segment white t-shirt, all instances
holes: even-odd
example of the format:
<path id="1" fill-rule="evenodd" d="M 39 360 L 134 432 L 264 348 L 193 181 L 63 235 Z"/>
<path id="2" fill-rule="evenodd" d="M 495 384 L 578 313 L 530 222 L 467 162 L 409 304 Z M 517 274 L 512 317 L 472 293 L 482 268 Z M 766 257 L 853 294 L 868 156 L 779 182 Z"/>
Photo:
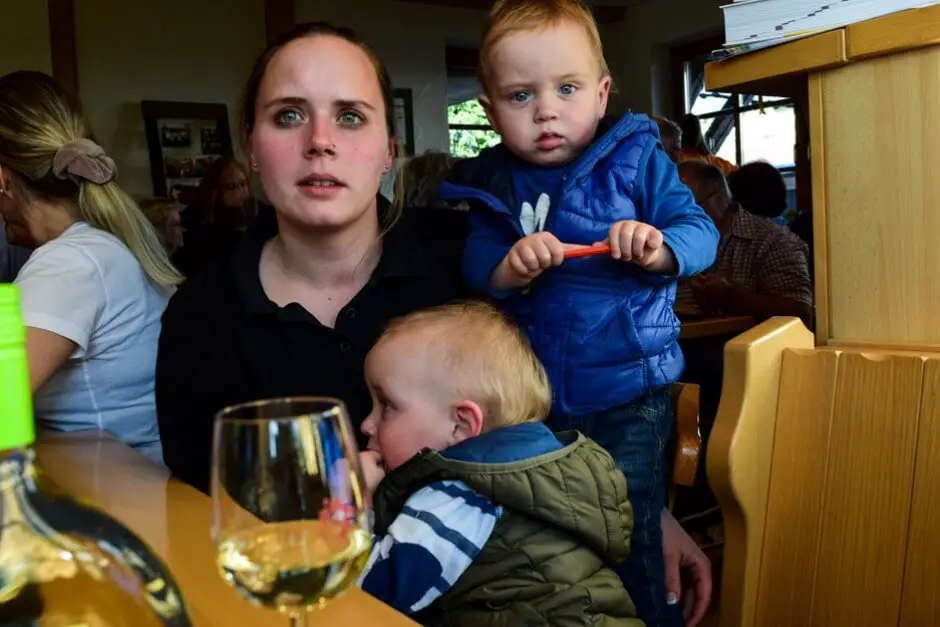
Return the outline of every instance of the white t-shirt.
<path id="1" fill-rule="evenodd" d="M 127 247 L 112 235 L 81 221 L 70 227 L 59 237 L 37 248 L 19 273 L 15 283 L 19 287 L 25 326 L 46 330 L 71 340 L 79 346 L 35 395 L 35 412 L 40 429 L 62 431 L 97 429 L 105 431 L 162 464 L 162 451 L 157 423 L 154 393 L 155 368 L 161 317 L 171 292 L 153 285 Z"/>

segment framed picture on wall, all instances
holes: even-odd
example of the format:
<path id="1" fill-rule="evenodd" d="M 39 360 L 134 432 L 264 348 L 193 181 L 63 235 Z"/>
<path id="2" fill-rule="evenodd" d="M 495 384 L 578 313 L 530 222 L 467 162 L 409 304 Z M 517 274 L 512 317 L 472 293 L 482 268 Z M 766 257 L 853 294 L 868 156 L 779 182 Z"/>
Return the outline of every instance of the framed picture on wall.
<path id="1" fill-rule="evenodd" d="M 141 106 L 148 146 L 154 195 L 158 197 L 170 197 L 185 205 L 194 201 L 196 192 L 206 168 L 215 160 L 222 156 L 231 156 L 233 152 L 226 105 L 222 104 L 160 101 L 142 101 Z"/>
<path id="2" fill-rule="evenodd" d="M 396 129 L 405 153 L 403 156 L 412 156 L 415 154 L 412 89 L 394 89 L 393 97 Z"/>

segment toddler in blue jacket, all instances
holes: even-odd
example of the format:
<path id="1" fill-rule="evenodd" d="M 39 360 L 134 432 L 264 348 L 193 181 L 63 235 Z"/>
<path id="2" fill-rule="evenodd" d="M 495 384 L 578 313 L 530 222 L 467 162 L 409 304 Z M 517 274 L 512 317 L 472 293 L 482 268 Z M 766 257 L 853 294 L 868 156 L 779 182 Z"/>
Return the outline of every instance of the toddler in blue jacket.
<path id="1" fill-rule="evenodd" d="M 670 385 L 682 374 L 683 360 L 677 341 L 680 326 L 673 312 L 676 278 L 700 273 L 713 263 L 719 237 L 714 225 L 697 205 L 659 142 L 657 126 L 647 116 L 627 114 L 616 120 L 605 119 L 611 83 L 596 24 L 589 10 L 577 0 L 499 0 L 491 11 L 480 53 L 481 103 L 503 144 L 483 151 L 479 157 L 459 162 L 439 192 L 444 199 L 469 201 L 471 230 L 462 261 L 469 287 L 492 295 L 525 331 L 548 373 L 555 394 L 549 426 L 557 430 L 578 429 L 605 447 L 628 478 L 629 497 L 636 517 L 630 559 L 620 572 L 643 620 L 650 626 L 682 624 L 679 611 L 666 604 L 660 518 L 666 499 L 662 457 L 671 425 Z M 565 251 L 598 243 L 610 244 L 610 254 L 565 260 Z"/>

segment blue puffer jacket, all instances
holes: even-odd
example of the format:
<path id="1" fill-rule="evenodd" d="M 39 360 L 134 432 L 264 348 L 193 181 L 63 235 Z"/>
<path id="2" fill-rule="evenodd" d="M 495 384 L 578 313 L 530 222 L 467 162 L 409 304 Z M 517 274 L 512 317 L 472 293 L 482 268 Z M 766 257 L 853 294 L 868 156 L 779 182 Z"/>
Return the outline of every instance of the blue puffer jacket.
<path id="1" fill-rule="evenodd" d="M 484 151 L 479 157 L 459 162 L 450 180 L 441 186 L 440 195 L 446 200 L 469 200 L 471 230 L 463 255 L 463 272 L 471 288 L 503 299 L 504 310 L 524 329 L 550 377 L 554 395 L 553 414 L 574 416 L 619 406 L 677 380 L 684 366 L 677 340 L 680 325 L 673 312 L 676 278 L 702 272 L 714 262 L 718 240 L 717 230 L 679 179 L 676 168 L 661 148 L 656 125 L 645 115 L 627 114 L 613 124 L 605 120 L 590 148 L 574 163 L 549 211 L 545 228 L 565 243 L 590 244 L 605 239 L 612 223 L 622 220 L 638 220 L 660 229 L 678 264 L 678 275 L 653 275 L 634 265 L 603 256 L 572 260 L 541 275 L 526 291 L 495 295 L 489 287 L 490 275 L 516 241 L 525 235 L 519 222 L 520 204 L 514 195 L 510 164 L 521 164 L 502 144 Z"/>

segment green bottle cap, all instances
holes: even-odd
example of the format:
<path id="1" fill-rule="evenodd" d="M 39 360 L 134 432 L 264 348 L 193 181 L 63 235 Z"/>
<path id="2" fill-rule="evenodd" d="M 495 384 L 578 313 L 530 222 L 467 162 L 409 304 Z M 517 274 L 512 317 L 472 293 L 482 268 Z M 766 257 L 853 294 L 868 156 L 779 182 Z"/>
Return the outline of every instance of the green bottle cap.
<path id="1" fill-rule="evenodd" d="M 0 451 L 29 446 L 33 444 L 35 437 L 33 414 L 25 340 L 25 330 L 20 309 L 18 287 L 10 284 L 0 284 Z"/>

